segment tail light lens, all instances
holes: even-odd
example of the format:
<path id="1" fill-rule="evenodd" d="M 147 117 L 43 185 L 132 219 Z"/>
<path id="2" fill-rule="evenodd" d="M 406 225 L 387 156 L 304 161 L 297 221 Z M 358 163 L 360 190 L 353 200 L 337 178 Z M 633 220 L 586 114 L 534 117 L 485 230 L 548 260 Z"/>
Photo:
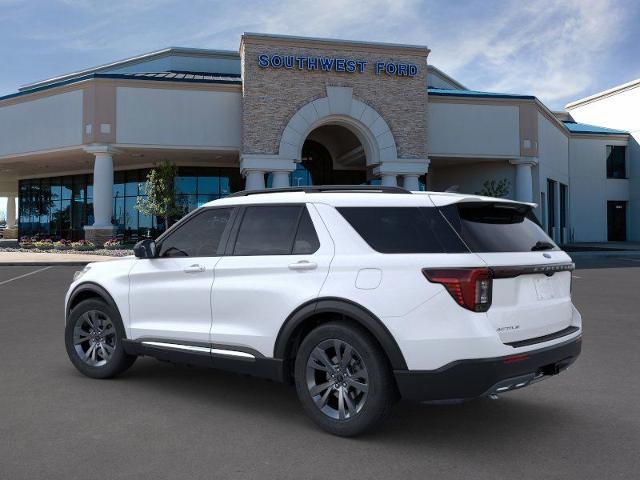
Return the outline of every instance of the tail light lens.
<path id="1" fill-rule="evenodd" d="M 487 268 L 446 268 L 442 269 L 423 269 L 422 271 L 427 280 L 433 283 L 437 283 L 443 285 L 455 301 L 463 307 L 475 312 L 485 312 L 490 308 L 492 297 L 492 278 L 491 271 Z"/>

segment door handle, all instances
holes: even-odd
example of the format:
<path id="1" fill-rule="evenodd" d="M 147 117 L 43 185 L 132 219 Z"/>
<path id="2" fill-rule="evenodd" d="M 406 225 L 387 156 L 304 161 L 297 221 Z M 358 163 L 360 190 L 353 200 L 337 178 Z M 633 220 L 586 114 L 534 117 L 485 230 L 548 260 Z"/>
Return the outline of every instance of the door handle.
<path id="1" fill-rule="evenodd" d="M 301 261 L 291 264 L 287 267 L 291 270 L 301 271 L 306 270 L 312 270 L 317 268 L 317 264 L 314 262 L 307 261 L 305 260 L 301 260 Z"/>
<path id="2" fill-rule="evenodd" d="M 194 264 L 193 265 L 186 267 L 184 270 L 185 273 L 200 273 L 205 271 L 206 267 L 202 265 Z"/>

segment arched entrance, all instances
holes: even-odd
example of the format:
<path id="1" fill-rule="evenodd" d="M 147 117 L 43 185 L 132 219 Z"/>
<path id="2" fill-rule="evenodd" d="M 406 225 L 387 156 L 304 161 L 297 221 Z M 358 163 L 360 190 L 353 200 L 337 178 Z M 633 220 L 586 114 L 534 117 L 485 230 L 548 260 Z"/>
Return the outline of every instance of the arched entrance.
<path id="1" fill-rule="evenodd" d="M 429 160 L 416 158 L 399 158 L 394 136 L 384 118 L 372 108 L 354 97 L 351 87 L 327 86 L 327 97 L 319 98 L 304 105 L 291 116 L 282 132 L 277 153 L 242 153 L 240 160 L 241 173 L 246 177 L 245 189 L 252 190 L 264 188 L 266 175 L 266 186 L 276 188 L 316 184 L 360 184 L 367 183 L 394 186 L 400 184 L 411 190 L 419 190 L 419 177 L 427 171 Z"/>
<path id="2" fill-rule="evenodd" d="M 300 162 L 292 177 L 292 185 L 357 185 L 367 183 L 366 155 L 363 147 L 357 136 L 346 127 L 328 123 L 311 131 L 303 143 Z"/>

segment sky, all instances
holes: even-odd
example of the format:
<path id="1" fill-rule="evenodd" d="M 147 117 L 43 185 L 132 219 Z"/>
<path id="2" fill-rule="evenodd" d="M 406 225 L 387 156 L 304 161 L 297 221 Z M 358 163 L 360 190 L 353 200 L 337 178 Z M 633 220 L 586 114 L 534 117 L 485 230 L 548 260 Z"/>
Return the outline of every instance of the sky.
<path id="1" fill-rule="evenodd" d="M 238 50 L 240 36 L 244 31 L 426 45 L 432 50 L 427 60 L 471 89 L 535 95 L 551 109 L 560 109 L 568 102 L 640 77 L 640 2 L 636 0 L 562 0 L 496 1 L 444 0 L 424 1 L 402 0 L 308 0 L 247 1 L 225 0 L 0 0 L 0 95 L 15 92 L 20 85 L 170 46 L 178 46 Z"/>

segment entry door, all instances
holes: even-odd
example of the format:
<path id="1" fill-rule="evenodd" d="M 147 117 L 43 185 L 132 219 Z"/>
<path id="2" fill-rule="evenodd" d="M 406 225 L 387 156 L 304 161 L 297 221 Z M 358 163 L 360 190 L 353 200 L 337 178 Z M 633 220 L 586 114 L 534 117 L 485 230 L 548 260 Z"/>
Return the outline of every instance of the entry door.
<path id="1" fill-rule="evenodd" d="M 230 238 L 226 256 L 216 265 L 212 304 L 213 320 L 211 331 L 211 342 L 215 345 L 248 347 L 267 356 L 272 356 L 276 336 L 288 316 L 299 306 L 316 298 L 327 276 L 334 249 L 333 243 L 319 215 L 313 205 L 259 205 L 246 207 Z"/>
<path id="2" fill-rule="evenodd" d="M 607 201 L 607 208 L 608 238 L 609 241 L 626 241 L 626 234 L 627 202 L 623 201 Z"/>
<path id="3" fill-rule="evenodd" d="M 130 339 L 164 339 L 179 343 L 208 343 L 211 324 L 211 291 L 214 278 L 214 268 L 220 259 L 233 210 L 232 208 L 213 208 L 201 210 L 173 227 L 165 237 L 160 239 L 158 245 L 159 257 L 150 259 L 138 259 L 130 273 Z"/>

